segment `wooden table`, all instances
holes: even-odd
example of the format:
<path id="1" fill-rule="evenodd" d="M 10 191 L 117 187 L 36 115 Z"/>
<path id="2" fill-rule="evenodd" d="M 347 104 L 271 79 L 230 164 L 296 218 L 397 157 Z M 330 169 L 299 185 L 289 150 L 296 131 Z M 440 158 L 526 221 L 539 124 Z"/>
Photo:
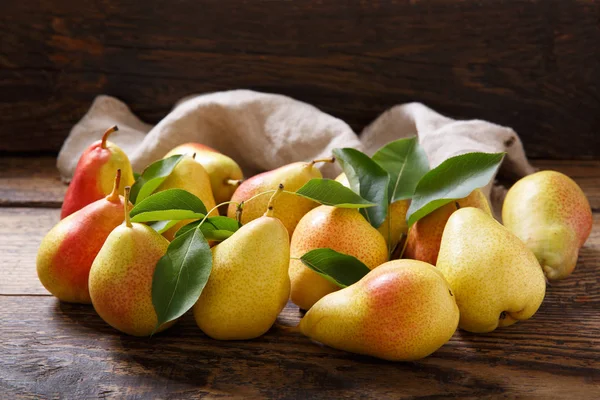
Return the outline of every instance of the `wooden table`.
<path id="1" fill-rule="evenodd" d="M 130 337 L 115 331 L 98 317 L 91 306 L 63 304 L 48 294 L 38 281 L 35 269 L 35 255 L 41 238 L 59 219 L 59 209 L 65 188 L 59 181 L 52 158 L 3 158 L 0 162 L 0 328 L 0 398 L 134 398 L 267 397 L 291 399 L 323 398 L 436 398 L 446 396 L 465 398 L 500 397 L 600 399 L 600 161 L 536 161 L 537 167 L 557 169 L 573 177 L 587 193 L 594 212 L 594 229 L 580 256 L 577 268 L 571 277 L 548 287 L 546 298 L 538 313 L 531 320 L 488 334 L 474 334 L 458 331 L 450 342 L 433 355 L 419 362 L 393 363 L 347 353 L 312 343 L 306 338 L 274 328 L 261 338 L 252 341 L 222 342 L 208 339 L 196 326 L 189 314 L 168 331 L 150 339 Z M 300 316 L 297 307 L 289 303 L 279 318 L 282 324 L 291 325 L 298 322 Z"/>

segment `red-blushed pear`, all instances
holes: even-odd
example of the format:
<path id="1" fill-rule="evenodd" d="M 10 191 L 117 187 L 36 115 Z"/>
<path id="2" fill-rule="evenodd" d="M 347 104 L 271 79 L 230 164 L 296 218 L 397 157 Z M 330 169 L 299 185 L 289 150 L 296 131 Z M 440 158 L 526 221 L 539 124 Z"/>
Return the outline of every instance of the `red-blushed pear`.
<path id="1" fill-rule="evenodd" d="M 101 140 L 95 142 L 83 152 L 76 167 L 73 178 L 66 192 L 61 211 L 61 219 L 79 210 L 90 203 L 103 198 L 112 192 L 113 180 L 117 170 L 121 169 L 121 182 L 118 189 L 119 194 L 123 195 L 124 187 L 133 184 L 134 180 L 132 168 L 128 158 L 121 148 L 107 140 L 112 133 L 118 130 L 117 126 L 113 126 L 106 131 Z"/>
<path id="2" fill-rule="evenodd" d="M 416 222 L 411 228 L 408 233 L 406 245 L 403 258 L 420 260 L 431 264 L 436 265 L 444 228 L 449 218 L 458 208 L 471 207 L 479 208 L 491 217 L 492 213 L 487 199 L 481 190 L 475 189 L 469 196 L 449 203 L 437 209 Z"/>
<path id="3" fill-rule="evenodd" d="M 113 184 L 113 191 L 104 198 L 93 202 L 60 221 L 42 240 L 37 257 L 37 271 L 39 279 L 46 289 L 61 301 L 87 304 L 91 303 L 88 287 L 88 278 L 90 269 L 95 258 L 112 230 L 124 221 L 124 198 L 118 194 L 118 190 L 122 172 L 118 169 Z"/>
<path id="4" fill-rule="evenodd" d="M 309 310 L 300 322 L 299 329 L 305 335 L 328 346 L 355 353 L 363 354 L 394 361 L 407 361 L 420 359 L 429 355 L 448 342 L 456 330 L 459 319 L 459 311 L 450 287 L 440 272 L 430 264 L 414 260 L 395 260 L 386 263 L 371 271 L 358 282 L 322 298 Z"/>
<path id="5" fill-rule="evenodd" d="M 315 164 L 319 162 L 333 162 L 333 159 L 315 160 L 311 162 L 298 162 L 286 165 L 277 169 L 256 175 L 244 181 L 234 193 L 231 200 L 236 203 L 242 203 L 261 193 L 277 189 L 280 184 L 284 185 L 286 191 L 293 192 L 299 189 L 310 180 L 316 178 L 322 178 L 322 174 Z M 275 217 L 281 220 L 291 237 L 299 221 L 307 212 L 316 207 L 318 203 L 302 197 L 287 193 L 282 193 L 278 200 L 278 206 L 275 212 Z M 269 200 L 269 196 L 259 196 L 244 204 L 240 223 L 245 224 L 262 216 Z M 229 204 L 227 216 L 231 218 L 236 218 L 237 210 L 236 204 Z"/>
<path id="6" fill-rule="evenodd" d="M 230 200 L 233 194 L 243 179 L 243 174 L 241 169 L 237 163 L 229 157 L 208 146 L 197 143 L 187 143 L 176 147 L 169 152 L 164 158 L 178 154 L 196 154 L 195 161 L 202 165 L 209 176 L 213 195 L 216 203 L 222 203 Z"/>
<path id="7" fill-rule="evenodd" d="M 155 268 L 158 261 L 166 253 L 169 243 L 166 239 L 147 225 L 131 222 L 129 216 L 129 206 L 124 213 L 125 221 L 111 232 L 94 261 L 89 276 L 89 289 L 92 303 L 96 311 L 103 320 L 116 329 L 125 333 L 136 336 L 150 336 L 155 330 L 158 320 L 152 301 L 152 285 Z M 175 321 L 171 321 L 160 326 L 155 332 L 163 330 L 172 325 Z M 126 186 L 125 193 L 126 202 L 128 202 L 130 188 Z"/>
<path id="8" fill-rule="evenodd" d="M 273 195 L 263 216 L 254 220 L 243 226 L 225 241 L 212 248 L 213 267 L 208 281 L 193 309 L 195 320 L 200 329 L 210 337 L 221 340 L 243 340 L 255 338 L 263 334 L 273 325 L 277 317 L 288 301 L 290 289 L 290 281 L 288 273 L 288 266 L 290 254 L 288 233 L 281 221 L 273 216 L 279 205 L 282 187 Z"/>
<path id="9" fill-rule="evenodd" d="M 586 196 L 577 184 L 567 176 L 555 171 L 541 171 L 519 180 L 508 192 L 503 205 L 502 215 L 504 225 L 521 239 L 536 256 L 547 278 L 551 280 L 563 279 L 572 273 L 576 265 L 579 251 L 589 236 L 591 232 L 593 222 L 591 208 Z"/>
<path id="10" fill-rule="evenodd" d="M 329 206 L 319 206 L 306 214 L 300 221 L 291 239 L 291 259 L 289 265 L 289 271 L 291 282 L 291 300 L 302 309 L 307 310 L 315 303 L 324 296 L 340 288 L 307 267 L 298 259 L 308 252 L 318 248 L 327 248 L 356 257 L 370 269 L 374 268 L 388 261 L 388 251 L 386 243 L 381 234 L 355 209 L 338 208 Z"/>

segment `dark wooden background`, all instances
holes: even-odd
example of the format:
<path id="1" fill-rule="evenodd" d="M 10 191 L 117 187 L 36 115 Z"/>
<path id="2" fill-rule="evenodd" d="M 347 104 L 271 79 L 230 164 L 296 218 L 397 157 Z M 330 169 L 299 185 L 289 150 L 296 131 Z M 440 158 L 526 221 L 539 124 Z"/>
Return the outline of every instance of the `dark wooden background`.
<path id="1" fill-rule="evenodd" d="M 166 114 L 177 99 L 188 94 L 239 88 L 247 88 L 289 95 L 312 104 L 350 123 L 357 132 L 389 106 L 408 101 L 421 101 L 443 113 L 456 117 L 485 119 L 512 127 L 523 137 L 529 155 L 535 158 L 600 158 L 600 2 L 567 0 L 525 1 L 301 1 L 175 0 L 167 2 L 132 0 L 3 0 L 0 15 L 0 153 L 56 153 L 72 125 L 84 114 L 95 95 L 105 93 L 122 99 L 145 121 L 155 123 Z"/>

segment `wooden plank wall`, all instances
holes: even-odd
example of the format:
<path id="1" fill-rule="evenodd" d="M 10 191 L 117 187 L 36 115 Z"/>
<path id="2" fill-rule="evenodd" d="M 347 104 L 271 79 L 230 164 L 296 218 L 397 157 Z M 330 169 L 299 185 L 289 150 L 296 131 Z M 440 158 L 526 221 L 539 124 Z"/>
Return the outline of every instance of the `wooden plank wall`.
<path id="1" fill-rule="evenodd" d="M 241 88 L 281 93 L 306 101 L 350 123 L 357 132 L 389 106 L 408 101 L 421 101 L 450 116 L 485 119 L 513 127 L 522 135 L 529 155 L 536 158 L 600 158 L 600 2 L 579 0 L 513 1 L 438 0 L 424 1 L 265 1 L 213 0 L 154 2 L 135 0 L 3 0 L 0 15 L 0 152 L 56 152 L 72 125 L 83 115 L 93 98 L 102 92 L 125 100 L 141 118 L 153 124 L 166 114 L 176 100 L 187 94 Z"/>

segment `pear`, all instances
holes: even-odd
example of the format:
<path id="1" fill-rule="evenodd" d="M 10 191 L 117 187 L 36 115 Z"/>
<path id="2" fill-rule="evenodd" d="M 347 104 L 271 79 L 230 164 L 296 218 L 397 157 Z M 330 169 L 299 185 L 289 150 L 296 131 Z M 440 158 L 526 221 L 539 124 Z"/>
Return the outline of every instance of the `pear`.
<path id="1" fill-rule="evenodd" d="M 121 169 L 121 179 L 118 189 L 118 193 L 123 195 L 125 186 L 132 185 L 134 181 L 133 171 L 128 156 L 116 145 L 106 140 L 114 132 L 118 130 L 118 126 L 113 126 L 106 131 L 101 140 L 94 143 L 83 152 L 76 167 L 73 178 L 66 192 L 61 211 L 61 220 L 87 205 L 108 195 L 112 192 L 114 178 L 117 170 Z"/>
<path id="2" fill-rule="evenodd" d="M 209 176 L 203 166 L 195 161 L 196 154 L 183 157 L 163 183 L 157 188 L 156 192 L 174 188 L 183 189 L 197 196 L 205 205 L 207 211 L 211 211 L 216 205 L 213 195 Z M 194 220 L 183 220 L 162 234 L 170 241 L 172 241 L 177 231 L 183 226 Z M 218 215 L 218 211 L 215 208 L 210 214 L 212 217 Z"/>
<path id="3" fill-rule="evenodd" d="M 459 327 L 470 332 L 480 333 L 493 331 L 499 326 L 508 326 L 520 320 L 531 318 L 539 308 L 545 295 L 546 282 L 541 268 L 535 256 L 522 241 L 488 214 L 478 208 L 466 207 L 454 212 L 446 224 L 443 234 L 437 267 L 449 283 L 455 296 L 460 312 Z"/>
<path id="4" fill-rule="evenodd" d="M 418 221 L 413 225 L 408 233 L 405 251 L 403 256 L 404 258 L 420 260 L 431 264 L 436 265 L 444 228 L 449 218 L 458 208 L 471 207 L 475 207 L 480 209 L 492 217 L 492 212 L 487 199 L 480 189 L 475 189 L 469 196 L 447 204 L 435 210 Z"/>
<path id="5" fill-rule="evenodd" d="M 244 225 L 228 239 L 212 248 L 213 268 L 208 281 L 193 309 L 193 313 L 197 324 L 203 332 L 214 339 L 225 340 L 242 340 L 256 338 L 270 329 L 289 298 L 290 284 L 288 273 L 288 266 L 290 254 L 288 232 L 280 220 L 275 218 L 274 199 L 279 195 L 279 191 L 271 197 L 267 211 L 262 217 L 255 219 Z M 277 200 L 277 208 L 279 205 L 280 196 Z"/>
<path id="6" fill-rule="evenodd" d="M 195 161 L 202 165 L 209 176 L 213 195 L 216 203 L 222 203 L 230 200 L 233 194 L 243 179 L 243 174 L 241 169 L 237 163 L 229 157 L 208 146 L 197 143 L 187 143 L 176 147 L 169 152 L 164 158 L 177 154 L 196 153 Z"/>
<path id="7" fill-rule="evenodd" d="M 300 221 L 292 237 L 291 244 L 291 253 L 292 259 L 289 265 L 289 271 L 291 282 L 291 300 L 302 309 L 307 310 L 315 303 L 324 296 L 340 288 L 336 285 L 314 272 L 297 259 L 309 251 L 318 248 L 330 248 L 336 251 L 354 256 L 364 263 L 370 270 L 389 260 L 386 242 L 381 234 L 367 222 L 357 209 L 347 209 L 328 206 L 319 206 L 306 214 Z"/>
<path id="8" fill-rule="evenodd" d="M 152 302 L 152 284 L 155 267 L 160 258 L 166 253 L 169 242 L 162 236 L 148 226 L 140 223 L 130 223 L 128 207 L 125 207 L 125 222 L 113 230 L 108 237 L 94 260 L 89 275 L 89 290 L 92 303 L 96 311 L 103 320 L 119 331 L 136 336 L 149 336 L 154 332 L 158 321 Z M 155 332 L 161 331 L 172 325 L 176 321 L 171 321 L 158 327 Z M 129 197 L 129 186 L 125 192 L 126 204 Z"/>
<path id="9" fill-rule="evenodd" d="M 390 204 L 386 218 L 378 230 L 382 235 L 388 244 L 388 247 L 392 250 L 398 245 L 403 235 L 407 235 L 408 231 L 408 226 L 406 220 L 406 214 L 410 204 L 410 200 L 399 200 Z M 342 172 L 335 180 L 350 188 L 346 175 Z"/>
<path id="10" fill-rule="evenodd" d="M 504 225 L 515 234 L 533 251 L 542 267 L 545 274 L 549 280 L 555 280 L 562 279 L 570 275 L 576 266 L 579 250 L 590 235 L 593 223 L 591 207 L 584 193 L 575 182 L 564 174 L 554 171 L 541 171 L 521 179 L 508 191 L 503 206 L 502 215 Z"/>
<path id="11" fill-rule="evenodd" d="M 283 184 L 287 191 L 295 192 L 313 178 L 322 178 L 321 172 L 314 166 L 318 162 L 333 162 L 333 158 L 325 160 L 315 160 L 309 163 L 301 162 L 293 163 L 274 170 L 255 175 L 242 183 L 235 192 L 231 200 L 236 203 L 249 202 L 244 204 L 240 223 L 245 224 L 261 216 L 269 200 L 268 196 L 259 196 L 247 201 L 255 195 L 272 190 L 276 190 L 279 184 Z M 319 204 L 314 201 L 291 194 L 282 193 L 278 200 L 278 206 L 274 216 L 281 220 L 291 236 L 300 219 L 309 211 Z M 231 218 L 236 218 L 237 210 L 236 204 L 230 204 L 226 215 Z"/>
<path id="12" fill-rule="evenodd" d="M 95 258 L 112 230 L 124 221 L 124 199 L 119 194 L 121 171 L 117 170 L 112 193 L 102 199 L 93 202 L 63 219 L 42 239 L 36 260 L 38 277 L 45 288 L 60 300 L 66 302 L 91 304 L 88 286 L 89 271 Z"/>
<path id="13" fill-rule="evenodd" d="M 357 283 L 322 298 L 308 311 L 299 324 L 300 331 L 305 335 L 328 346 L 356 353 L 369 355 L 392 361 L 408 361 L 424 358 L 438 349 L 450 339 L 456 330 L 459 319 L 459 311 L 451 290 L 441 273 L 428 263 L 412 260 L 394 260 L 380 266 L 369 273 Z"/>

